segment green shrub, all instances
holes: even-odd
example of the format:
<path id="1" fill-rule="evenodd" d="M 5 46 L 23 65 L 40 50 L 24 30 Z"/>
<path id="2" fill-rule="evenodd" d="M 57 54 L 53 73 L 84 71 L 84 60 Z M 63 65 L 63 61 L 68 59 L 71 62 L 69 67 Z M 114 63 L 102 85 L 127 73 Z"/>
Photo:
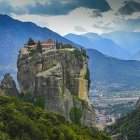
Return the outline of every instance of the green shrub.
<path id="1" fill-rule="evenodd" d="M 33 104 L 37 105 L 43 109 L 45 109 L 45 97 L 44 96 L 41 96 L 37 97 L 37 99 L 35 103 Z"/>
<path id="2" fill-rule="evenodd" d="M 60 92 L 62 93 L 60 93 L 62 98 L 64 97 L 65 89 L 66 88 L 65 85 L 62 85 L 61 90 Z"/>
<path id="3" fill-rule="evenodd" d="M 32 57 L 35 53 L 39 52 L 35 49 L 33 49 L 29 51 L 29 56 Z"/>
<path id="4" fill-rule="evenodd" d="M 10 140 L 10 137 L 5 133 L 1 131 L 0 132 L 0 140 Z"/>
<path id="5" fill-rule="evenodd" d="M 65 118 L 57 114 L 45 112 L 43 109 L 34 105 L 23 101 L 16 98 L 4 96 L 0 96 L 0 140 L 109 140 L 111 139 L 107 136 L 93 129 L 79 125 L 71 124 L 66 121 Z M 79 108 L 73 110 L 77 110 L 78 117 L 79 116 L 81 116 L 79 112 Z"/>
<path id="6" fill-rule="evenodd" d="M 59 140 L 65 140 L 65 135 L 61 132 L 59 136 Z"/>
<path id="7" fill-rule="evenodd" d="M 32 102 L 32 100 L 31 93 L 29 92 L 25 93 L 21 93 L 19 98 L 24 101 L 27 102 Z"/>
<path id="8" fill-rule="evenodd" d="M 118 119 L 116 123 L 111 126 L 107 127 L 108 128 L 109 128 L 111 134 L 122 133 L 122 134 L 127 136 L 129 140 L 139 140 L 140 136 L 140 107 L 138 108 L 137 108 L 126 116 L 124 118 Z"/>
<path id="9" fill-rule="evenodd" d="M 61 47 L 61 49 L 70 49 L 75 48 L 69 44 L 62 44 Z"/>
<path id="10" fill-rule="evenodd" d="M 85 79 L 88 80 L 88 90 L 89 90 L 91 82 L 90 77 L 90 72 L 88 67 L 87 69 L 87 73 L 86 71 Z"/>
<path id="11" fill-rule="evenodd" d="M 76 124 L 80 124 L 80 120 L 82 116 L 82 112 L 80 108 L 74 107 L 72 107 L 69 113 L 70 120 L 74 123 Z"/>

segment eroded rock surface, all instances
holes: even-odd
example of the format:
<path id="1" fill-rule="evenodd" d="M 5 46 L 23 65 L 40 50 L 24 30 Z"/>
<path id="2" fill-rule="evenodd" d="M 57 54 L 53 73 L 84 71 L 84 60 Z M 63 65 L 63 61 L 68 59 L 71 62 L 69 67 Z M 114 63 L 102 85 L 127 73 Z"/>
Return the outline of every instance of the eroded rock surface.
<path id="1" fill-rule="evenodd" d="M 136 104 L 136 107 L 140 107 L 140 97 Z"/>
<path id="2" fill-rule="evenodd" d="M 87 98 L 88 94 L 88 80 L 85 78 L 87 73 L 87 59 L 79 50 L 71 48 L 73 49 L 62 49 L 60 50 L 41 53 L 36 53 L 31 55 L 25 50 L 20 52 L 17 63 L 18 73 L 17 78 L 18 76 L 18 81 L 22 92 L 27 94 L 27 92 L 31 94 L 35 102 L 40 96 L 45 98 L 45 109 L 48 111 L 60 114 L 64 116 L 68 120 L 77 123 L 81 123 L 87 126 L 95 127 L 95 113 Z"/>
<path id="3" fill-rule="evenodd" d="M 5 74 L 4 78 L 1 82 L 0 87 L 2 93 L 8 96 L 18 96 L 19 92 L 18 94 L 18 91 L 16 87 L 16 84 L 14 80 L 10 74 L 8 73 L 9 74 Z"/>

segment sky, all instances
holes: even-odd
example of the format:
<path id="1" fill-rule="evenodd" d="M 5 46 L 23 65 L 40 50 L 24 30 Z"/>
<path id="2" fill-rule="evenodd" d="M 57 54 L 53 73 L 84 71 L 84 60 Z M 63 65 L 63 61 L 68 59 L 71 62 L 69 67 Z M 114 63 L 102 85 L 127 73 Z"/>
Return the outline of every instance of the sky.
<path id="1" fill-rule="evenodd" d="M 23 0 L 0 0 L 0 14 L 6 14 L 16 19 L 23 21 L 29 21 L 33 22 L 42 27 L 46 27 L 62 35 L 65 35 L 69 33 L 82 34 L 88 32 L 103 33 L 115 31 L 127 31 L 140 32 L 140 0 Z"/>

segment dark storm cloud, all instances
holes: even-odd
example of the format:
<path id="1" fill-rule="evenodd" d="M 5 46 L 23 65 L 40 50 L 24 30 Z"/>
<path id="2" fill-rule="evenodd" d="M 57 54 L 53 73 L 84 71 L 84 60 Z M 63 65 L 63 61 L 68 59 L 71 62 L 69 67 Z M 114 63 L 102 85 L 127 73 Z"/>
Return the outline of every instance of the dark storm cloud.
<path id="1" fill-rule="evenodd" d="M 75 31 L 80 32 L 85 32 L 88 31 L 84 28 L 80 26 L 75 26 L 74 29 Z"/>
<path id="2" fill-rule="evenodd" d="M 103 12 L 107 11 L 111 9 L 109 5 L 106 0 L 64 0 L 66 1 L 62 0 L 52 0 L 47 3 L 44 4 L 43 2 L 43 4 L 38 2 L 33 6 L 32 5 L 28 5 L 28 13 L 30 14 L 34 14 L 51 15 L 66 15 L 73 10 L 75 10 L 77 8 L 82 7 L 92 9 L 98 9 L 98 10 Z"/>
<path id="3" fill-rule="evenodd" d="M 124 2 L 124 6 L 119 9 L 118 13 L 122 14 L 123 15 L 130 15 L 134 13 L 135 12 L 140 12 L 140 3 L 132 0 L 128 1 L 126 1 Z"/>

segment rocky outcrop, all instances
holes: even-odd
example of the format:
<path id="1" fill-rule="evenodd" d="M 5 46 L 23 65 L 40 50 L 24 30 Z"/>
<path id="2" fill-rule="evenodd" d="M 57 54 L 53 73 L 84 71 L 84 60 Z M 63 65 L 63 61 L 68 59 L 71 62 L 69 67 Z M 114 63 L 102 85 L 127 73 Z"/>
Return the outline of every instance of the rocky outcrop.
<path id="1" fill-rule="evenodd" d="M 32 54 L 26 50 L 21 50 L 17 61 L 18 75 L 17 75 L 20 88 L 23 93 L 27 93 L 27 92 L 31 94 L 34 101 L 37 101 L 39 97 L 43 97 L 45 100 L 45 109 L 48 111 L 60 114 L 64 116 L 68 120 L 72 122 L 85 124 L 83 125 L 94 127 L 95 125 L 95 113 L 87 98 L 88 94 L 88 81 L 85 77 L 87 72 L 87 58 L 78 50 L 73 48 L 71 49 L 63 49 L 41 53 Z"/>
<path id="2" fill-rule="evenodd" d="M 4 95 L 11 96 L 18 96 L 19 92 L 18 94 L 18 91 L 16 87 L 16 84 L 14 80 L 10 74 L 8 73 L 9 74 L 5 74 L 4 78 L 1 82 L 0 87 L 1 91 Z"/>
<path id="3" fill-rule="evenodd" d="M 136 107 L 140 107 L 140 97 L 136 104 Z"/>
<path id="4" fill-rule="evenodd" d="M 117 134 L 112 136 L 112 140 L 128 140 L 127 136 L 124 135 L 124 137 L 121 133 L 117 133 Z"/>

